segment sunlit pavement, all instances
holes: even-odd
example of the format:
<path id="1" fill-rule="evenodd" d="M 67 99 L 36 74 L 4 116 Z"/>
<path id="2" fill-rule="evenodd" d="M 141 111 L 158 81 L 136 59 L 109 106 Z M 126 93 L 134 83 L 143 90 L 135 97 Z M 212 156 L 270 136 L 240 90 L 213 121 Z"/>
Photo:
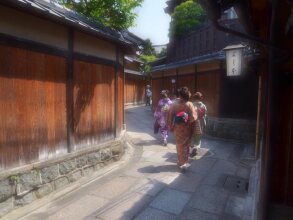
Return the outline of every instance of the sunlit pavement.
<path id="1" fill-rule="evenodd" d="M 199 155 L 194 158 L 190 159 L 190 165 L 186 173 L 182 174 L 176 165 L 177 158 L 173 135 L 170 136 L 168 146 L 164 147 L 159 135 L 153 135 L 153 119 L 150 107 L 142 106 L 126 108 L 126 126 L 129 136 L 134 147 L 134 152 L 128 164 L 106 176 L 96 180 L 86 186 L 67 195 L 60 199 L 51 202 L 47 205 L 21 218 L 30 220 L 39 219 L 50 219 L 54 220 L 65 219 L 98 219 L 102 220 L 129 219 L 149 219 L 153 220 L 188 219 L 210 220 L 223 219 L 227 220 L 232 219 L 251 219 L 252 195 L 251 187 L 247 188 L 247 184 L 251 171 L 251 167 L 242 160 L 250 155 L 252 149 L 251 145 L 213 139 L 204 139 Z"/>

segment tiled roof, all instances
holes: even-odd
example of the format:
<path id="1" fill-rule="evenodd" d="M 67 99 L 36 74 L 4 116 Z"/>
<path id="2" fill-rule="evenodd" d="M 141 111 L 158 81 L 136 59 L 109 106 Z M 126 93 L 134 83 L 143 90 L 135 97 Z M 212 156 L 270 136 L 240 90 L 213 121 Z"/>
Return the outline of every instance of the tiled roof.
<path id="1" fill-rule="evenodd" d="M 7 5 L 21 10 L 28 11 L 32 13 L 35 13 L 40 16 L 46 17 L 47 19 L 54 20 L 67 25 L 72 26 L 77 29 L 88 32 L 91 34 L 96 35 L 102 38 L 105 38 L 123 45 L 128 46 L 133 46 L 133 45 L 137 46 L 135 42 L 131 38 L 124 34 L 124 35 L 120 32 L 111 28 L 103 26 L 103 25 L 96 22 L 76 12 L 65 7 L 55 3 L 49 0 L 1 0 L 0 5 Z"/>

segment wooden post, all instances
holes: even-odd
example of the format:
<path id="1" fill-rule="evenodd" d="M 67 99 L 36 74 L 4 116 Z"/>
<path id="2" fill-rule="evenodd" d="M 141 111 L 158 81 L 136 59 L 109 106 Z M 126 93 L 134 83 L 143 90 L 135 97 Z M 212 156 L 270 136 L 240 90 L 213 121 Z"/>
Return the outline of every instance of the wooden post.
<path id="1" fill-rule="evenodd" d="M 177 92 L 179 85 L 179 81 L 178 68 L 176 68 L 176 82 L 175 93 L 177 96 Z"/>
<path id="2" fill-rule="evenodd" d="M 115 122 L 114 129 L 114 137 L 117 138 L 118 136 L 118 134 L 117 130 L 119 126 L 118 127 L 119 120 L 118 122 L 119 111 L 118 104 L 119 106 L 118 100 L 119 102 L 118 95 L 118 91 L 119 69 L 119 49 L 117 45 L 116 47 L 116 55 L 115 72 L 115 76 L 114 98 L 115 102 L 114 117 Z"/>
<path id="3" fill-rule="evenodd" d="M 73 103 L 73 79 L 74 69 L 73 56 L 74 36 L 74 32 L 71 28 L 68 33 L 68 46 L 67 67 L 67 83 L 66 90 L 67 88 L 66 94 L 67 92 L 66 98 L 67 98 L 66 102 L 67 106 L 66 105 L 67 111 L 67 148 L 69 153 L 75 151 L 74 140 L 73 134 L 74 130 L 74 124 Z"/>
<path id="4" fill-rule="evenodd" d="M 198 88 L 197 81 L 198 76 L 197 75 L 197 66 L 195 63 L 194 69 L 195 73 L 194 74 L 194 91 L 196 92 Z"/>

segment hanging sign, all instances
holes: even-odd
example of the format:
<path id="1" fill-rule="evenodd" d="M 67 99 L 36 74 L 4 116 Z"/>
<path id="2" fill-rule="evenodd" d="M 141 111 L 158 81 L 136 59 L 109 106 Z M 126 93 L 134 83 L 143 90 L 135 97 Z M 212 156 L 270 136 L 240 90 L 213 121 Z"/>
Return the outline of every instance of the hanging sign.
<path id="1" fill-rule="evenodd" d="M 242 67 L 242 53 L 244 46 L 242 45 L 232 45 L 234 46 L 229 46 L 225 48 L 224 49 L 226 53 L 227 75 L 228 76 L 236 76 L 241 75 Z"/>

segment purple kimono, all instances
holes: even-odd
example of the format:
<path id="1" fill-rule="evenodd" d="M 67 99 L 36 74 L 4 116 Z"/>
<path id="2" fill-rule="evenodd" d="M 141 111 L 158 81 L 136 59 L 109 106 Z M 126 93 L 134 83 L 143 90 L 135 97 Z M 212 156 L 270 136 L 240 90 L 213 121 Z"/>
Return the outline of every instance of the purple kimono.
<path id="1" fill-rule="evenodd" d="M 167 140 L 168 134 L 167 117 L 168 112 L 171 104 L 172 104 L 172 101 L 168 98 L 162 98 L 164 99 L 160 99 L 156 108 L 154 115 L 155 120 L 157 120 L 157 121 L 160 126 L 160 131 L 162 136 L 164 140 Z"/>

